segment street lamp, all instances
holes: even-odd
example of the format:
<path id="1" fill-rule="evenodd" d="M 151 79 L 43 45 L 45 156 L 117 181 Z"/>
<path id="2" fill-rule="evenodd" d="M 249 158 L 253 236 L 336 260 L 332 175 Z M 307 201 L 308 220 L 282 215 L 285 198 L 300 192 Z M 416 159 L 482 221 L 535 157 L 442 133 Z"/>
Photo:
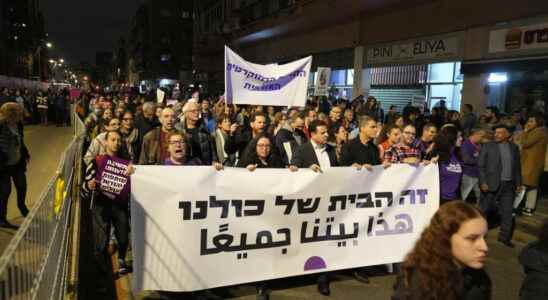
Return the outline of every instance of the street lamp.
<path id="1" fill-rule="evenodd" d="M 64 63 L 64 59 L 60 58 L 62 59 L 59 59 L 59 61 L 61 64 Z"/>
<path id="2" fill-rule="evenodd" d="M 54 45 L 50 42 L 47 42 L 46 45 L 47 48 L 52 48 L 53 46 Z"/>

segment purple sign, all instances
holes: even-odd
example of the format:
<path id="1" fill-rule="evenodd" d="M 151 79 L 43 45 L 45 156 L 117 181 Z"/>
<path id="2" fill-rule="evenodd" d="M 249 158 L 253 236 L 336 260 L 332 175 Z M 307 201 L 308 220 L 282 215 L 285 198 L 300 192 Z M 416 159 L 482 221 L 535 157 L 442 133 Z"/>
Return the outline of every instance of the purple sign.
<path id="1" fill-rule="evenodd" d="M 104 195 L 113 200 L 124 200 L 128 199 L 130 188 L 130 182 L 129 178 L 126 174 L 128 169 L 129 161 L 114 157 L 103 156 L 98 159 L 97 165 L 98 169 L 96 180 L 100 190 Z"/>

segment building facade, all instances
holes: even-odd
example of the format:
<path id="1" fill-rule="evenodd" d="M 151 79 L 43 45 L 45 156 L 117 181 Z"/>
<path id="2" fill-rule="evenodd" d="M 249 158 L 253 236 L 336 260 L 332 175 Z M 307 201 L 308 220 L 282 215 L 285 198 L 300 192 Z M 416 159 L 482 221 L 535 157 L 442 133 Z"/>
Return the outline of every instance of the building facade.
<path id="1" fill-rule="evenodd" d="M 48 72 L 48 56 L 47 47 L 45 47 L 46 37 L 43 14 L 41 13 L 38 0 L 4 0 L 0 2 L 0 12 L 1 16 L 0 25 L 0 74 L 16 77 L 38 79 L 46 79 Z"/>
<path id="2" fill-rule="evenodd" d="M 463 1 L 441 0 L 378 1 L 328 0 L 266 0 L 262 1 L 211 1 L 210 7 L 220 7 L 224 10 L 220 44 L 226 44 L 247 60 L 258 63 L 284 62 L 310 55 L 314 56 L 310 84 L 313 85 L 316 67 L 332 67 L 330 84 L 337 91 L 335 96 L 352 99 L 359 95 L 376 95 L 384 105 L 394 104 L 400 107 L 415 100 L 430 108 L 444 100 L 449 107 L 458 110 L 463 103 L 471 103 L 479 110 L 494 103 L 506 111 L 526 104 L 509 98 L 527 98 L 529 103 L 543 97 L 546 85 L 544 63 L 515 63 L 510 68 L 508 62 L 515 60 L 528 61 L 548 54 L 544 46 L 548 2 L 543 0 L 529 0 L 519 1 L 505 0 Z M 511 29 L 522 32 L 522 45 L 529 41 L 527 46 L 511 51 L 494 50 L 493 41 Z M 206 59 L 215 66 L 208 66 L 223 73 L 222 45 L 215 45 L 218 59 Z M 198 24 L 208 22 L 207 14 L 197 12 Z M 505 70 L 514 70 L 514 74 L 490 75 Z"/>
<path id="3" fill-rule="evenodd" d="M 178 81 L 189 84 L 192 72 L 193 1 L 170 0 L 162 1 L 145 0 L 139 7 L 133 19 L 127 42 L 128 83 L 135 86 L 144 82 L 157 84 L 169 80 L 169 82 Z"/>

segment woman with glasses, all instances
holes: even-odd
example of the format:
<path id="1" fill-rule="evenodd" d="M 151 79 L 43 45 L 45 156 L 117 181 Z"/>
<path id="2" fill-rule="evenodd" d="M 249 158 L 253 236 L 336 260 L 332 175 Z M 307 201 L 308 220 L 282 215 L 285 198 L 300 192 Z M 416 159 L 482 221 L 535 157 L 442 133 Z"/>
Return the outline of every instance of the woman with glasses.
<path id="1" fill-rule="evenodd" d="M 236 167 L 246 168 L 250 171 L 254 171 L 257 168 L 283 168 L 284 166 L 280 157 L 277 152 L 273 142 L 266 134 L 261 134 L 255 138 L 251 140 L 251 141 L 245 150 L 243 155 L 238 162 Z"/>
<path id="2" fill-rule="evenodd" d="M 169 157 L 164 160 L 164 165 L 173 166 L 196 166 L 203 165 L 202 161 L 196 157 L 189 160 L 187 156 L 188 152 L 188 143 L 185 135 L 179 132 L 175 132 L 168 135 L 167 140 L 168 142 L 167 149 Z"/>

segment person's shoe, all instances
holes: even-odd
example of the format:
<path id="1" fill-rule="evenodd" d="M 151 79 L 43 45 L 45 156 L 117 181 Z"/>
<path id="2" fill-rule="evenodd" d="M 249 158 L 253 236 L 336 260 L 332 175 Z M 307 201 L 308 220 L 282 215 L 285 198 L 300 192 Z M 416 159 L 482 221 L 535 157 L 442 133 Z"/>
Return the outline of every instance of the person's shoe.
<path id="1" fill-rule="evenodd" d="M 330 289 L 329 284 L 328 282 L 320 281 L 322 282 L 318 282 L 318 292 L 323 295 L 325 296 L 329 296 L 330 294 Z"/>
<path id="2" fill-rule="evenodd" d="M 9 221 L 0 221 L 0 227 L 10 229 L 16 230 L 19 229 L 19 226 L 17 226 L 8 222 Z"/>
<path id="3" fill-rule="evenodd" d="M 528 208 L 524 208 L 522 211 L 523 214 L 529 216 L 533 216 L 534 214 L 532 209 Z"/>
<path id="4" fill-rule="evenodd" d="M 369 277 L 366 271 L 367 270 L 361 269 L 358 270 L 353 272 L 355 279 L 363 283 L 369 284 L 370 282 Z"/>
<path id="5" fill-rule="evenodd" d="M 129 272 L 129 268 L 126 263 L 125 260 L 121 259 L 118 260 L 119 269 L 118 267 L 118 272 L 120 275 L 124 275 L 128 273 Z"/>
<path id="6" fill-rule="evenodd" d="M 498 242 L 499 242 L 507 247 L 512 248 L 514 248 L 515 245 L 509 240 L 500 239 L 499 237 Z"/>
<path id="7" fill-rule="evenodd" d="M 269 294 L 268 294 L 266 289 L 261 287 L 262 288 L 257 288 L 256 300 L 269 300 Z"/>

